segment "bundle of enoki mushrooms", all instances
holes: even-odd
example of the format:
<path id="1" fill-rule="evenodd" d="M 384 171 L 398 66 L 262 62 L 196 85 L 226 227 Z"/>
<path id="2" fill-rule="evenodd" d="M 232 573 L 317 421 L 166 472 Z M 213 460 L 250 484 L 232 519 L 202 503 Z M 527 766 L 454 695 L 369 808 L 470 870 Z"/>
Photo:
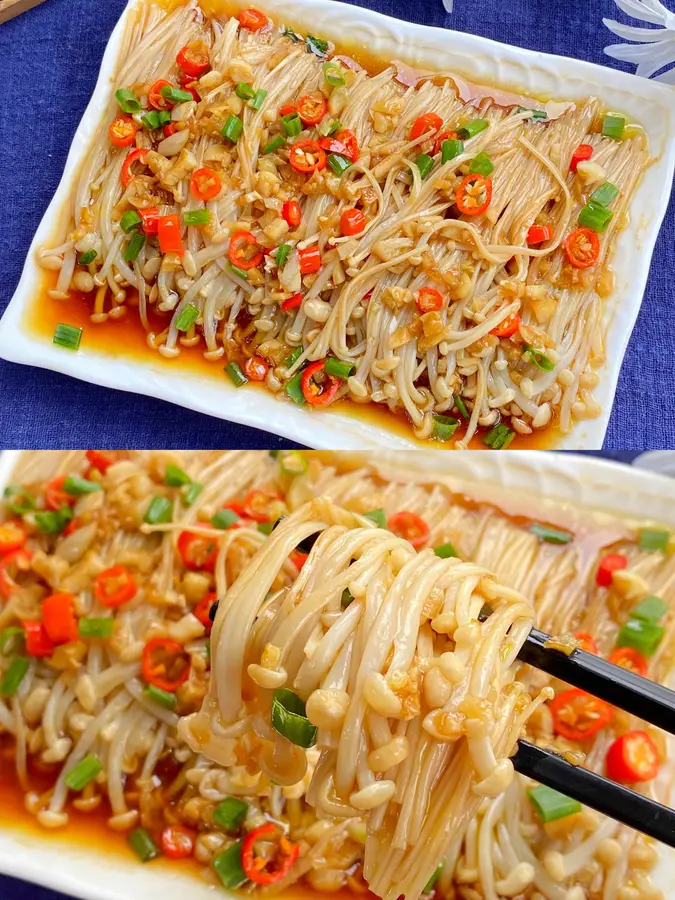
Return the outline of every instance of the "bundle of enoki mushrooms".
<path id="1" fill-rule="evenodd" d="M 282 522 L 221 600 L 212 632 L 212 670 L 210 686 L 201 711 L 181 720 L 180 731 L 193 749 L 224 764 L 234 755 L 281 785 L 306 784 L 305 799 L 319 817 L 338 821 L 362 816 L 368 824 L 363 874 L 372 892 L 388 900 L 419 897 L 441 858 L 458 857 L 465 832 L 484 798 L 501 795 L 515 777 L 509 755 L 528 717 L 548 694 L 533 699 L 514 677 L 512 664 L 533 622 L 533 609 L 521 594 L 496 582 L 484 568 L 452 558 L 442 560 L 429 549 L 418 552 L 406 541 L 323 498 L 305 504 Z M 316 538 L 308 559 L 294 583 L 280 592 L 269 593 L 290 551 L 312 535 Z"/>

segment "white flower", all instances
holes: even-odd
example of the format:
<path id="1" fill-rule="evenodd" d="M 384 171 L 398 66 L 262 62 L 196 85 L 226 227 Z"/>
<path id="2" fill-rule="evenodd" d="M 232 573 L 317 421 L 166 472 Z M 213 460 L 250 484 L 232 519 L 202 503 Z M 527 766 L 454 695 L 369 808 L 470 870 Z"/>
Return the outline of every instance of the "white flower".
<path id="1" fill-rule="evenodd" d="M 617 36 L 626 40 L 636 42 L 632 44 L 617 44 L 606 47 L 604 53 L 615 59 L 637 64 L 636 74 L 648 78 L 675 61 L 675 13 L 671 12 L 658 0 L 615 0 L 616 5 L 629 16 L 637 20 L 664 27 L 658 28 L 628 26 L 610 19 L 603 19 L 604 24 Z M 675 85 L 675 67 L 656 76 L 658 80 Z"/>

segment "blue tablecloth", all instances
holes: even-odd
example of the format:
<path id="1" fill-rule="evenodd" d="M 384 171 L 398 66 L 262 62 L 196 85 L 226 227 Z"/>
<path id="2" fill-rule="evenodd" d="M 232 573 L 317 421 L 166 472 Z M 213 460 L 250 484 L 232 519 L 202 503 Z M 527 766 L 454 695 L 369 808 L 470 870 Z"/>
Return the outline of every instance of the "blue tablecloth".
<path id="1" fill-rule="evenodd" d="M 59 180 L 72 136 L 92 91 L 106 42 L 125 0 L 48 0 L 41 6 L 0 27 L 0 67 L 4 91 L 0 111 L 0 185 L 1 189 L 0 240 L 3 263 L 0 280 L 0 312 L 4 309 L 16 285 L 32 235 Z M 126 446 L 131 447 L 234 447 L 281 446 L 285 443 L 257 431 L 196 414 L 157 400 L 98 388 L 54 373 L 0 362 L 0 447 Z M 623 367 L 606 443 L 609 449 L 675 448 L 675 404 L 672 400 L 675 381 L 675 330 L 673 326 L 671 278 L 675 272 L 675 208 L 672 203 L 658 244 L 646 297 Z M 447 15 L 440 0 L 357 0 L 358 5 L 430 25 L 452 27 L 538 50 L 558 53 L 618 67 L 602 53 L 603 46 L 615 40 L 601 23 L 602 16 L 622 17 L 611 0 L 456 0 L 454 14 Z"/>

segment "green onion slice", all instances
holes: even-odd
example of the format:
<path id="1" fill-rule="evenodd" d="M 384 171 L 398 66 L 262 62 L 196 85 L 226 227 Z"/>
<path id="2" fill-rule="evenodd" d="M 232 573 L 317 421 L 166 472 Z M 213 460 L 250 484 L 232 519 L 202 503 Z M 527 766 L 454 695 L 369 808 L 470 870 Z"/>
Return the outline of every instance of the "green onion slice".
<path id="1" fill-rule="evenodd" d="M 64 530 L 68 523 L 72 518 L 72 511 L 69 507 L 65 507 L 58 511 L 54 511 L 48 510 L 35 512 L 34 517 L 35 525 L 42 533 L 49 534 L 59 534 Z"/>
<path id="2" fill-rule="evenodd" d="M 639 544 L 641 549 L 651 551 L 664 550 L 667 548 L 670 537 L 670 533 L 666 530 L 652 529 L 642 529 L 640 532 Z"/>
<path id="3" fill-rule="evenodd" d="M 529 801 L 543 822 L 548 823 L 580 812 L 582 807 L 579 802 L 545 785 L 539 785 L 527 790 Z"/>
<path id="4" fill-rule="evenodd" d="M 98 774 L 102 771 L 102 764 L 95 755 L 90 753 L 81 760 L 65 777 L 65 783 L 71 790 L 80 791 L 88 784 L 95 779 Z"/>
<path id="5" fill-rule="evenodd" d="M 244 280 L 248 280 L 248 274 L 246 270 L 241 269 L 230 262 L 228 265 L 231 272 L 240 278 Z"/>
<path id="6" fill-rule="evenodd" d="M 286 358 L 285 363 L 286 367 L 290 368 L 295 362 L 299 359 L 303 352 L 302 347 L 297 347 L 292 350 L 290 356 Z"/>
<path id="7" fill-rule="evenodd" d="M 308 51 L 319 57 L 323 57 L 327 54 L 329 46 L 327 41 L 308 34 L 305 39 L 305 43 Z"/>
<path id="8" fill-rule="evenodd" d="M 239 832 L 244 823 L 249 809 L 249 805 L 241 799 L 233 797 L 227 797 L 219 803 L 213 813 L 213 823 L 226 831 L 233 833 Z"/>
<path id="9" fill-rule="evenodd" d="M 532 345 L 526 343 L 523 345 L 524 351 L 529 352 L 531 357 L 531 361 L 542 371 L 552 371 L 555 367 L 554 363 L 542 352 L 535 349 Z"/>
<path id="10" fill-rule="evenodd" d="M 441 442 L 447 442 L 453 436 L 459 425 L 459 421 L 453 417 L 438 414 L 434 414 L 433 418 L 432 432 L 431 439 Z"/>
<path id="11" fill-rule="evenodd" d="M 482 119 L 475 119 L 470 121 L 464 126 L 457 131 L 458 137 L 462 140 L 467 140 L 475 136 L 488 128 L 489 124 L 488 120 Z"/>
<path id="12" fill-rule="evenodd" d="M 621 140 L 625 129 L 626 121 L 625 117 L 613 114 L 609 114 L 604 117 L 602 129 L 603 136 L 611 138 L 615 140 Z"/>
<path id="13" fill-rule="evenodd" d="M 570 543 L 572 540 L 572 536 L 570 533 L 543 525 L 538 523 L 533 523 L 528 530 L 534 535 L 544 542 L 561 545 Z"/>
<path id="14" fill-rule="evenodd" d="M 281 135 L 278 135 L 274 138 L 263 148 L 262 153 L 264 155 L 268 154 L 277 150 L 285 144 L 286 142 L 285 138 Z"/>
<path id="15" fill-rule="evenodd" d="M 579 212 L 578 222 L 581 226 L 589 228 L 598 233 L 603 233 L 607 228 L 614 215 L 612 211 L 596 203 L 590 202 Z"/>
<path id="16" fill-rule="evenodd" d="M 131 848 L 142 862 L 146 862 L 156 858 L 160 855 L 160 851 L 150 834 L 143 828 L 136 828 L 129 833 L 127 837 L 127 842 Z"/>
<path id="17" fill-rule="evenodd" d="M 423 893 L 427 894 L 431 893 L 434 889 L 437 881 L 443 869 L 443 865 L 441 862 L 437 867 L 433 874 L 432 874 L 424 888 Z"/>
<path id="18" fill-rule="evenodd" d="M 84 617 L 79 619 L 78 626 L 78 632 L 81 638 L 94 638 L 103 639 L 108 638 L 112 635 L 114 628 L 114 619 L 111 617 L 106 617 L 96 618 Z"/>
<path id="19" fill-rule="evenodd" d="M 308 462 L 304 454 L 299 451 L 294 450 L 292 451 L 284 451 L 279 453 L 279 462 L 282 473 L 289 475 L 297 475 L 302 474 L 308 470 Z"/>
<path id="20" fill-rule="evenodd" d="M 652 595 L 645 598 L 630 610 L 630 617 L 636 619 L 656 623 L 662 619 L 669 609 L 668 604 L 658 596 Z"/>
<path id="21" fill-rule="evenodd" d="M 120 225 L 123 231 L 128 234 L 131 231 L 142 224 L 142 220 L 138 213 L 134 210 L 128 210 L 123 215 L 120 221 Z"/>
<path id="22" fill-rule="evenodd" d="M 143 691 L 143 695 L 148 699 L 167 709 L 174 709 L 177 702 L 176 694 L 164 690 L 152 685 L 148 685 Z"/>
<path id="23" fill-rule="evenodd" d="M 279 268 L 283 267 L 287 261 L 291 251 L 291 245 L 284 243 L 279 246 L 276 253 L 275 258 L 276 263 Z"/>
<path id="24" fill-rule="evenodd" d="M 141 102 L 134 93 L 134 92 L 127 88 L 123 88 L 116 91 L 115 96 L 120 107 L 126 114 L 132 114 L 141 111 L 142 107 Z"/>
<path id="25" fill-rule="evenodd" d="M 172 506 L 171 502 L 167 497 L 155 496 L 150 503 L 144 517 L 144 521 L 148 524 L 165 524 L 172 521 Z"/>
<path id="26" fill-rule="evenodd" d="M 451 542 L 448 542 L 433 549 L 436 556 L 443 559 L 452 558 L 458 558 L 459 556 Z"/>
<path id="27" fill-rule="evenodd" d="M 315 744 L 317 735 L 317 727 L 313 725 L 306 716 L 305 704 L 299 696 L 289 689 L 279 689 L 274 694 L 272 704 L 272 725 L 274 729 L 292 743 L 303 748 L 309 748 Z"/>
<path id="28" fill-rule="evenodd" d="M 343 610 L 347 608 L 353 602 L 354 598 L 348 588 L 345 588 L 342 593 L 341 600 L 341 607 Z"/>
<path id="29" fill-rule="evenodd" d="M 210 223 L 211 215 L 209 209 L 196 209 L 198 210 L 185 211 L 183 214 L 183 220 L 185 225 L 192 226 L 208 225 Z"/>
<path id="30" fill-rule="evenodd" d="M 281 117 L 281 122 L 282 128 L 287 137 L 294 137 L 298 135 L 302 132 L 303 128 L 302 122 L 299 115 L 296 113 L 290 113 Z"/>
<path id="31" fill-rule="evenodd" d="M 302 370 L 300 370 L 289 380 L 285 387 L 285 392 L 290 399 L 298 405 L 304 405 L 306 401 L 302 388 L 301 382 L 302 378 Z"/>
<path id="32" fill-rule="evenodd" d="M 225 125 L 221 131 L 222 136 L 234 143 L 238 141 L 243 131 L 243 121 L 238 116 L 230 115 L 226 121 Z"/>
<path id="33" fill-rule="evenodd" d="M 193 95 L 189 92 L 170 85 L 166 85 L 160 89 L 160 94 L 167 100 L 175 104 L 180 104 L 194 100 Z"/>
<path id="34" fill-rule="evenodd" d="M 255 94 L 254 98 L 250 102 L 250 107 L 256 110 L 260 110 L 262 106 L 267 95 L 267 91 L 263 89 L 258 89 Z"/>
<path id="35" fill-rule="evenodd" d="M 235 360 L 226 366 L 224 370 L 227 373 L 235 387 L 240 387 L 249 382 L 248 379 L 239 365 Z"/>
<path id="36" fill-rule="evenodd" d="M 224 887 L 230 890 L 237 889 L 246 883 L 248 879 L 243 869 L 241 860 L 242 842 L 238 841 L 214 858 L 212 864 Z"/>
<path id="37" fill-rule="evenodd" d="M 454 399 L 455 404 L 462 417 L 466 420 L 470 419 L 469 413 L 462 396 L 458 394 Z"/>
<path id="38" fill-rule="evenodd" d="M 187 487 L 183 499 L 183 504 L 188 507 L 192 505 L 197 500 L 203 489 L 203 484 L 196 482 L 194 482 Z"/>
<path id="39" fill-rule="evenodd" d="M 63 486 L 63 490 L 72 496 L 80 496 L 97 492 L 102 490 L 102 485 L 96 482 L 77 476 L 68 476 L 64 481 Z"/>
<path id="40" fill-rule="evenodd" d="M 606 207 L 608 206 L 619 196 L 620 192 L 618 188 L 610 182 L 606 181 L 591 194 L 589 200 L 593 203 Z"/>
<path id="41" fill-rule="evenodd" d="M 327 125 L 326 136 L 332 136 L 343 127 L 341 121 L 338 119 L 336 119 L 331 122 L 329 120 Z M 319 129 L 321 132 L 321 125 Z"/>
<path id="42" fill-rule="evenodd" d="M 484 438 L 484 443 L 493 450 L 502 450 L 508 447 L 515 437 L 515 432 L 510 429 L 504 424 L 498 424 L 492 428 Z"/>
<path id="43" fill-rule="evenodd" d="M 138 232 L 134 232 L 124 251 L 124 259 L 128 262 L 132 262 L 136 260 L 140 254 L 145 244 L 146 240 L 145 235 Z"/>
<path id="44" fill-rule="evenodd" d="M 342 69 L 338 63 L 331 61 L 324 63 L 322 67 L 324 78 L 327 84 L 333 87 L 343 86 L 347 83 Z"/>
<path id="45" fill-rule="evenodd" d="M 653 622 L 631 617 L 621 628 L 618 634 L 616 643 L 616 647 L 632 647 L 640 652 L 643 656 L 648 657 L 653 655 L 663 637 L 665 630 L 662 626 L 657 625 Z"/>
<path id="46" fill-rule="evenodd" d="M 338 154 L 331 153 L 327 157 L 327 163 L 336 175 L 341 176 L 353 164 L 347 158 Z"/>
<path id="47" fill-rule="evenodd" d="M 183 470 L 177 466 L 170 464 L 166 466 L 165 473 L 164 482 L 167 486 L 178 487 L 191 484 L 192 482 L 190 476 Z"/>
<path id="48" fill-rule="evenodd" d="M 346 380 L 353 375 L 356 370 L 356 364 L 345 362 L 330 356 L 326 361 L 325 366 L 325 372 L 329 375 L 344 380 Z"/>
<path id="49" fill-rule="evenodd" d="M 82 328 L 60 323 L 55 328 L 53 339 L 53 344 L 76 352 L 79 348 L 82 335 Z"/>
<path id="50" fill-rule="evenodd" d="M 236 95 L 241 99 L 246 101 L 255 98 L 256 93 L 252 86 L 242 82 L 237 84 L 235 91 Z"/>
<path id="51" fill-rule="evenodd" d="M 83 253 L 79 255 L 77 261 L 79 265 L 83 266 L 87 266 L 94 262 L 97 256 L 97 251 L 92 249 Z"/>
<path id="52" fill-rule="evenodd" d="M 4 489 L 3 496 L 4 505 L 11 511 L 17 515 L 22 515 L 33 510 L 36 506 L 36 502 L 32 495 L 28 493 L 22 488 L 17 486 L 9 485 Z"/>
<path id="53" fill-rule="evenodd" d="M 15 657 L 11 662 L 0 684 L 0 694 L 6 697 L 13 696 L 20 686 L 28 671 L 30 664 L 29 658 L 21 657 Z"/>
<path id="54" fill-rule="evenodd" d="M 183 307 L 178 316 L 175 323 L 175 326 L 178 331 L 187 332 L 195 323 L 199 316 L 199 309 L 194 305 L 190 303 Z"/>
<path id="55" fill-rule="evenodd" d="M 160 120 L 159 111 L 152 109 L 154 110 L 148 110 L 145 114 L 141 116 L 141 122 L 148 131 L 154 131 L 160 127 Z"/>
<path id="56" fill-rule="evenodd" d="M 470 161 L 469 172 L 473 174 L 479 174 L 488 177 L 494 170 L 494 165 L 489 155 L 485 152 L 481 152 Z"/>
<path id="57" fill-rule="evenodd" d="M 425 179 L 430 173 L 433 168 L 434 162 L 433 158 L 427 154 L 422 153 L 416 158 L 415 162 L 420 172 L 422 179 Z"/>
<path id="58" fill-rule="evenodd" d="M 464 152 L 464 145 L 463 141 L 453 139 L 444 141 L 441 148 L 442 155 L 441 160 L 443 164 L 455 158 Z"/>
<path id="59" fill-rule="evenodd" d="M 257 530 L 266 536 L 269 536 L 272 532 L 274 528 L 274 522 L 264 522 L 262 523 L 257 523 Z"/>
<path id="60" fill-rule="evenodd" d="M 232 509 L 221 509 L 216 512 L 211 519 L 211 524 L 218 529 L 225 530 L 230 527 L 241 518 Z"/>
<path id="61" fill-rule="evenodd" d="M 384 510 L 381 507 L 364 513 L 363 516 L 373 522 L 378 528 L 386 529 L 386 518 Z"/>
<path id="62" fill-rule="evenodd" d="M 25 634 L 24 629 L 18 626 L 10 626 L 0 631 L 0 652 L 2 655 L 9 656 L 21 650 L 24 642 Z"/>

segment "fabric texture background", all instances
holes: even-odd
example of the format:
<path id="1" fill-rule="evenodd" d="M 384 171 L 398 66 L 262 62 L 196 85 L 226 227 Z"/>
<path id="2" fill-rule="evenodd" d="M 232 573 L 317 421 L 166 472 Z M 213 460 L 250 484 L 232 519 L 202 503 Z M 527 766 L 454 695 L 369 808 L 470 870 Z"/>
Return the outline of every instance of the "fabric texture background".
<path id="1" fill-rule="evenodd" d="M 3 102 L 0 106 L 0 187 L 1 194 L 0 241 L 3 262 L 0 272 L 0 313 L 4 310 L 17 284 L 29 243 L 61 176 L 71 139 L 94 87 L 104 48 L 125 0 L 48 0 L 42 5 L 0 26 L 0 70 L 3 82 Z M 256 430 L 230 424 L 153 399 L 92 386 L 65 376 L 0 361 L 0 447 L 59 447 L 96 445 L 114 447 L 282 447 L 290 444 Z M 675 448 L 675 330 L 673 326 L 671 278 L 675 270 L 675 206 L 672 202 L 657 246 L 646 296 L 623 366 L 605 447 L 609 449 Z M 456 0 L 454 13 L 447 15 L 440 0 L 353 0 L 358 5 L 412 21 L 476 33 L 509 43 L 633 70 L 606 57 L 601 50 L 615 39 L 601 23 L 602 15 L 627 20 L 609 0 Z"/>

